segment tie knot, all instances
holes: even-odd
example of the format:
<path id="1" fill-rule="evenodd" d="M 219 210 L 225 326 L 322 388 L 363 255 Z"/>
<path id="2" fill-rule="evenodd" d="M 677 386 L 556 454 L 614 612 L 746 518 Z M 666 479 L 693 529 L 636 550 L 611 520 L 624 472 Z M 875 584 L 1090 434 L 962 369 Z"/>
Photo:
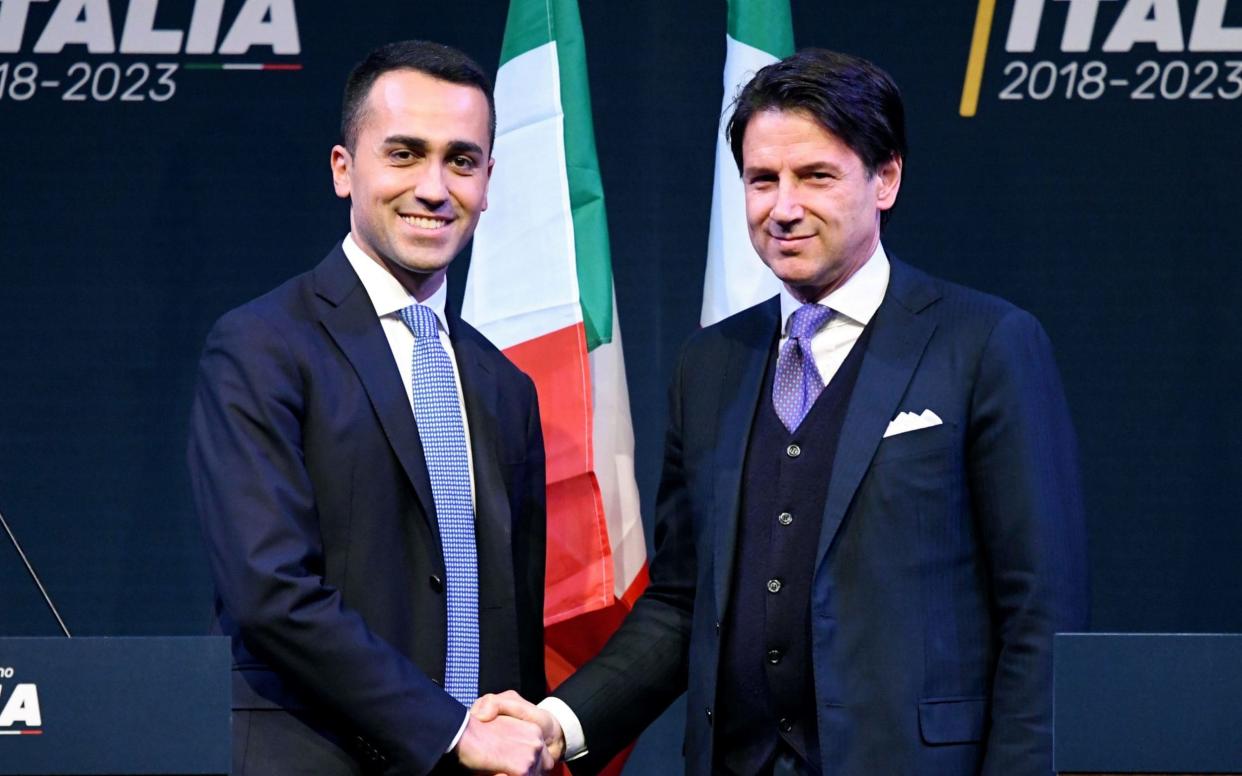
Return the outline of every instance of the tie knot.
<path id="1" fill-rule="evenodd" d="M 793 312 L 789 320 L 788 336 L 792 339 L 808 338 L 820 329 L 832 314 L 832 310 L 825 306 L 813 303 L 803 305 Z"/>
<path id="2" fill-rule="evenodd" d="M 401 309 L 400 315 L 405 324 L 409 327 L 415 338 L 433 337 L 438 336 L 438 323 L 436 314 L 431 308 L 420 304 L 414 304 Z"/>

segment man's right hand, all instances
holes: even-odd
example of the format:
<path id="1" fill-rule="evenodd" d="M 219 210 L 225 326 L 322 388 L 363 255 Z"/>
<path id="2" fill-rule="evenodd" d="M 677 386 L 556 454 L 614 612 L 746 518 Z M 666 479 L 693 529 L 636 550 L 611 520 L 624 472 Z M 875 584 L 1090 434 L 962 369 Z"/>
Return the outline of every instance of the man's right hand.
<path id="1" fill-rule="evenodd" d="M 488 694 L 477 699 L 471 710 L 472 717 L 486 721 L 508 717 L 524 720 L 536 724 L 553 764 L 565 755 L 566 739 L 560 725 L 555 717 L 546 710 L 528 701 L 515 691 L 511 690 L 498 694 Z"/>
<path id="2" fill-rule="evenodd" d="M 472 771 L 509 776 L 539 776 L 555 766 L 556 760 L 547 750 L 540 727 L 534 723 L 508 716 L 498 716 L 486 722 L 471 714 L 455 751 L 459 763 Z"/>

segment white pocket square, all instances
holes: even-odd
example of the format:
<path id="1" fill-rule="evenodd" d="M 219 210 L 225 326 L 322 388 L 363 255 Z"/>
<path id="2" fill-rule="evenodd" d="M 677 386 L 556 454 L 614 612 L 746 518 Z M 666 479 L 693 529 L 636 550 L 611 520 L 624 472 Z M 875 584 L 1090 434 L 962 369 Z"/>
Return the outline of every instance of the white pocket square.
<path id="1" fill-rule="evenodd" d="M 920 415 L 912 412 L 901 412 L 890 422 L 883 436 L 885 438 L 908 432 L 941 425 L 943 421 L 931 409 L 925 409 Z"/>

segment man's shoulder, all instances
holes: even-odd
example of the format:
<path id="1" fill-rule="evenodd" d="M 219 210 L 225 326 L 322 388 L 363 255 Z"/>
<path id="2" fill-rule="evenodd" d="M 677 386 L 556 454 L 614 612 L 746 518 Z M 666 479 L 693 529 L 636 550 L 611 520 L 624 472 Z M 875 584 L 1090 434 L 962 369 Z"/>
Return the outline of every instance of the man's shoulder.
<path id="1" fill-rule="evenodd" d="M 232 329 L 257 326 L 268 329 L 286 330 L 307 324 L 318 325 L 319 312 L 314 301 L 320 288 L 328 281 L 346 282 L 350 279 L 343 272 L 353 273 L 337 246 L 314 267 L 282 282 L 276 287 L 225 312 L 214 324 L 213 332 L 227 331 Z"/>
<path id="2" fill-rule="evenodd" d="M 1034 320 L 1030 313 L 1002 297 L 936 276 L 892 258 L 889 289 L 886 293 L 886 303 L 900 305 L 916 315 L 927 314 L 940 324 L 989 330 L 1006 318 L 1028 318 Z"/>
<path id="3" fill-rule="evenodd" d="M 773 296 L 695 332 L 687 339 L 685 347 L 689 350 L 711 350 L 723 347 L 769 347 L 779 327 L 780 311 L 779 296 Z"/>

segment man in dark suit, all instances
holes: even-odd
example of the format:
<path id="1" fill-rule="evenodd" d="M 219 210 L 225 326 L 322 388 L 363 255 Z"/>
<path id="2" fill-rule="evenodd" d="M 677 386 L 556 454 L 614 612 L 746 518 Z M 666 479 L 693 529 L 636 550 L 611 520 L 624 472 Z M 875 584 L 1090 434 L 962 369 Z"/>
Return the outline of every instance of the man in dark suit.
<path id="1" fill-rule="evenodd" d="M 417 774 L 464 769 L 526 774 L 551 765 L 537 726 L 507 717 L 485 722 L 469 717 L 467 707 L 480 692 L 518 686 L 535 696 L 544 693 L 542 614 L 545 541 L 544 456 L 534 384 L 444 302 L 446 268 L 470 238 L 486 201 L 495 123 L 490 82 L 474 62 L 450 47 L 415 41 L 387 45 L 371 53 L 349 76 L 343 105 L 342 140 L 330 153 L 335 191 L 351 200 L 350 233 L 316 268 L 220 318 L 207 339 L 191 421 L 189 458 L 193 489 L 217 590 L 218 627 L 234 641 L 234 774 Z"/>
<path id="2" fill-rule="evenodd" d="M 696 333 L 684 349 L 673 386 L 650 585 L 624 624 L 599 655 L 535 711 L 511 693 L 479 701 L 483 718 L 501 710 L 539 721 L 555 751 L 564 746 L 576 774 L 594 772 L 686 689 L 686 766 L 689 774 L 792 774 L 949 776 L 1051 774 L 1052 635 L 1086 625 L 1085 543 L 1074 434 L 1048 340 L 1034 317 L 1004 301 L 939 280 L 888 257 L 880 242 L 881 225 L 897 199 L 906 151 L 901 96 L 889 76 L 866 60 L 810 49 L 761 70 L 740 94 L 727 132 L 743 179 L 750 236 L 759 256 L 783 283 L 781 295 Z"/>

